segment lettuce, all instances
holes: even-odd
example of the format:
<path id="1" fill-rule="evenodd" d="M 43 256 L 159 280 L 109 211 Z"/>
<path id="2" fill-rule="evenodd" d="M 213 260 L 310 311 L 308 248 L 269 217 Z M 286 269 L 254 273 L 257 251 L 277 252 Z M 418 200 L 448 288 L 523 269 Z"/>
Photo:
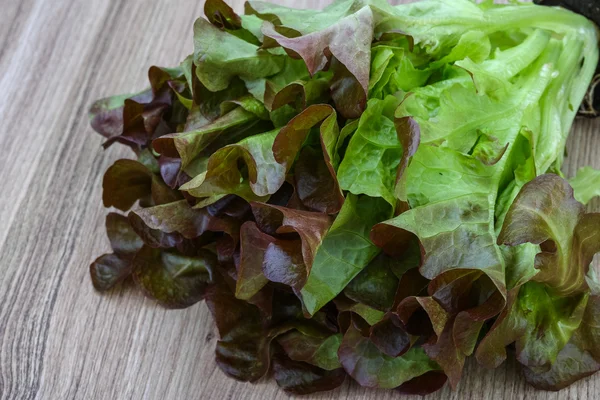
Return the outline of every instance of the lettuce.
<path id="1" fill-rule="evenodd" d="M 484 367 L 498 368 L 512 346 L 528 382 L 539 388 L 557 390 L 600 370 L 600 278 L 590 264 L 600 249 L 600 213 L 586 213 L 584 205 L 600 193 L 600 172 L 585 166 L 568 182 L 561 172 L 568 134 L 577 113 L 587 114 L 595 85 L 588 91 L 598 64 L 597 30 L 592 21 L 563 9 L 524 4 L 496 5 L 491 1 L 430 0 L 392 7 L 384 0 L 339 0 L 322 10 L 298 10 L 251 0 L 240 16 L 221 0 L 207 0 L 204 18 L 194 24 L 194 52 L 175 68 L 150 68 L 148 90 L 97 101 L 90 110 L 91 126 L 106 138 L 105 148 L 118 141 L 134 150 L 137 160 L 118 160 L 103 176 L 103 203 L 129 214 L 110 213 L 105 224 L 113 252 L 100 257 L 89 267 L 95 289 L 104 292 L 131 277 L 144 294 L 168 308 L 183 308 L 205 299 L 219 331 L 215 361 L 228 376 L 253 383 L 272 371 L 277 383 L 289 393 L 302 394 L 337 388 L 349 376 L 361 385 L 423 395 L 460 381 L 466 359 L 473 355 Z"/>

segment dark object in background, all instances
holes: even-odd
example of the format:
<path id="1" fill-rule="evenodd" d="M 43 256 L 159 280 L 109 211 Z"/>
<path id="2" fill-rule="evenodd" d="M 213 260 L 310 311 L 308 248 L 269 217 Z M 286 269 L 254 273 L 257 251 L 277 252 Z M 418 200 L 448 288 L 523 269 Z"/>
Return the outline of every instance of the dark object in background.
<path id="1" fill-rule="evenodd" d="M 596 23 L 596 25 L 600 26 L 600 0 L 534 0 L 534 3 L 547 6 L 560 6 L 582 15 Z"/>
<path id="2" fill-rule="evenodd" d="M 600 0 L 534 0 L 534 3 L 547 6 L 560 6 L 582 15 L 594 22 L 600 28 Z M 596 118 L 600 116 L 600 90 L 596 90 L 600 81 L 600 63 L 587 94 L 582 103 L 578 115 L 589 118 Z"/>

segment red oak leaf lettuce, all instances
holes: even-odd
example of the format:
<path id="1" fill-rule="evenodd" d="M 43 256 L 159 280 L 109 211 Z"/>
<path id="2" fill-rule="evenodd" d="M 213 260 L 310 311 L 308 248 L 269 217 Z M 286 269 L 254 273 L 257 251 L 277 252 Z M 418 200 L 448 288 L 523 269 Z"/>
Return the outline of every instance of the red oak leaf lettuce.
<path id="1" fill-rule="evenodd" d="M 467 358 L 474 355 L 484 367 L 498 367 L 513 349 L 528 382 L 541 389 L 558 390 L 600 369 L 600 278 L 590 264 L 600 248 L 600 214 L 586 213 L 583 205 L 600 193 L 597 170 L 584 168 L 568 182 L 561 175 L 566 140 L 580 103 L 583 114 L 594 106 L 588 90 L 598 64 L 597 31 L 591 21 L 563 9 L 526 4 L 494 5 L 491 1 L 427 0 L 392 7 L 386 0 L 338 0 L 322 10 L 301 10 L 250 0 L 242 16 L 222 0 L 206 0 L 202 17 L 193 26 L 193 52 L 174 68 L 150 67 L 148 88 L 138 93 L 101 99 L 90 110 L 90 124 L 106 140 L 104 148 L 118 142 L 134 150 L 135 159 L 119 159 L 104 173 L 102 202 L 129 215 L 108 214 L 106 228 L 112 251 L 93 262 L 89 269 L 95 289 L 105 292 L 129 277 L 144 294 L 166 308 L 184 308 L 205 299 L 219 331 L 215 362 L 229 377 L 252 383 L 272 374 L 278 385 L 291 394 L 306 394 L 337 388 L 349 377 L 362 385 L 424 395 L 459 382 Z"/>

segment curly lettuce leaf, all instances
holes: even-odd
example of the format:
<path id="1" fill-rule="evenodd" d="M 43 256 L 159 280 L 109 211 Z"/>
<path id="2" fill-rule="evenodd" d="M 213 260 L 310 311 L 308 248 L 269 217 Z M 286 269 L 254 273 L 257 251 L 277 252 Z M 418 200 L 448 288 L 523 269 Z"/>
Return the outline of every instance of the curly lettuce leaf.
<path id="1" fill-rule="evenodd" d="M 363 336 L 357 328 L 351 325 L 345 334 L 339 352 L 340 360 L 346 372 L 356 380 L 363 387 L 395 388 L 412 379 L 428 372 L 438 370 L 436 363 L 429 359 L 423 350 L 417 347 L 413 348 L 403 355 L 398 357 L 391 357 L 382 353 L 370 339 Z"/>
<path id="2" fill-rule="evenodd" d="M 213 281 L 213 276 L 217 263 L 216 257 L 208 251 L 203 251 L 195 257 L 188 257 L 175 253 L 144 247 L 136 255 L 133 261 L 133 275 L 134 279 L 148 297 L 154 299 L 162 305 L 169 308 L 185 308 L 201 300 L 206 296 L 206 292 Z"/>
<path id="3" fill-rule="evenodd" d="M 402 148 L 395 129 L 394 120 L 394 111 L 400 102 L 394 96 L 388 96 L 383 100 L 371 99 L 366 110 L 362 115 L 358 123 L 358 127 L 352 136 L 338 170 L 338 176 L 341 188 L 357 195 L 364 194 L 373 197 L 382 197 L 395 208 L 396 200 L 394 194 L 394 189 L 399 162 L 402 152 Z"/>
<path id="4" fill-rule="evenodd" d="M 209 157 L 206 171 L 179 188 L 195 197 L 210 197 L 216 195 L 223 195 L 234 194 L 250 201 L 261 200 L 276 192 L 281 186 L 285 179 L 285 168 L 275 160 L 271 149 L 279 130 L 269 132 L 249 137 L 233 145 L 225 146 Z M 242 170 L 237 161 L 241 161 L 246 165 Z"/>
<path id="5" fill-rule="evenodd" d="M 107 234 L 113 253 L 102 255 L 90 265 L 90 275 L 95 289 L 99 291 L 106 291 L 112 288 L 120 282 L 129 277 L 133 269 L 132 262 L 135 255 L 143 246 L 143 242 L 133 229 L 125 216 L 115 213 L 109 213 L 106 218 L 106 223 L 105 223 Z"/>
<path id="6" fill-rule="evenodd" d="M 526 242 L 541 245 L 542 252 L 536 254 L 535 265 L 540 272 L 534 276 L 533 280 L 543 283 L 553 292 L 563 297 L 585 292 L 588 288 L 585 278 L 594 254 L 600 251 L 600 214 L 585 214 L 584 206 L 573 197 L 573 190 L 566 180 L 552 174 L 546 174 L 538 177 L 524 186 L 512 205 L 504 221 L 504 225 L 497 242 L 511 246 L 519 245 Z"/>
<path id="7" fill-rule="evenodd" d="M 569 183 L 572 187 L 574 191 L 574 195 L 577 200 L 585 205 L 590 202 L 592 198 L 600 196 L 600 171 L 589 167 L 583 167 L 577 171 L 577 173 L 573 178 L 569 180 Z"/>
<path id="8" fill-rule="evenodd" d="M 477 356 L 480 361 L 490 366 L 498 366 L 506 357 L 505 347 L 516 341 L 517 355 L 520 362 L 535 373 L 547 373 L 565 362 L 561 353 L 576 350 L 569 344 L 574 334 L 584 327 L 583 320 L 589 296 L 589 288 L 586 278 L 594 254 L 600 251 L 600 219 L 598 214 L 585 214 L 583 205 L 574 199 L 572 189 L 566 181 L 556 175 L 548 174 L 538 177 L 524 186 L 514 201 L 505 217 L 503 227 L 498 238 L 499 242 L 513 247 L 527 242 L 539 245 L 541 250 L 535 257 L 535 268 L 540 271 L 531 277 L 531 281 L 513 289 L 507 306 L 479 347 Z"/>
<path id="9" fill-rule="evenodd" d="M 212 92 L 226 89 L 233 78 L 238 77 L 244 79 L 254 79 L 266 77 L 277 73 L 283 68 L 284 56 L 270 53 L 264 50 L 260 50 L 258 46 L 220 30 L 201 17 L 194 25 L 194 63 L 197 67 L 196 74 L 201 83 Z"/>
<path id="10" fill-rule="evenodd" d="M 317 250 L 308 279 L 301 292 L 302 299 L 307 311 L 312 315 L 341 292 L 348 283 L 365 268 L 372 259 L 379 253 L 378 248 L 369 240 L 369 233 L 373 225 L 389 217 L 391 213 L 390 206 L 380 199 L 363 196 L 348 195 L 340 212 Z"/>

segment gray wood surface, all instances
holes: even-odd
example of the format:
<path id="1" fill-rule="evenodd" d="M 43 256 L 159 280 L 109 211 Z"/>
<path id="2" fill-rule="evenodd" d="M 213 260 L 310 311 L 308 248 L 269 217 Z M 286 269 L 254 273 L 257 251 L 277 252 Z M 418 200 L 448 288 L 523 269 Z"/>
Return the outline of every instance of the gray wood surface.
<path id="1" fill-rule="evenodd" d="M 260 399 L 288 398 L 271 380 L 254 385 L 238 383 L 225 377 L 212 360 L 217 335 L 204 303 L 182 311 L 165 311 L 128 285 L 104 297 L 94 292 L 88 276 L 89 262 L 109 248 L 103 227 L 105 212 L 101 204 L 101 176 L 116 159 L 130 156 L 127 150 L 116 146 L 105 152 L 100 147 L 102 140 L 88 128 L 87 109 L 95 98 L 145 88 L 146 72 L 150 65 L 173 66 L 192 50 L 192 23 L 202 12 L 202 0 L 0 0 L 0 399 Z M 536 392 L 523 382 L 513 362 L 493 371 L 487 371 L 470 362 L 465 371 L 463 380 L 456 392 L 446 388 L 429 399 L 600 399 L 600 376 L 586 379 L 559 393 Z M 581 165 L 600 166 L 600 121 L 578 121 L 569 144 L 568 175 Z M 368 390 L 347 382 L 341 389 L 311 397 L 318 399 L 388 399 L 400 397 L 394 392 Z M 299 7 L 314 7 L 324 2 L 292 0 L 278 2 Z M 231 1 L 237 11 L 242 11 L 242 0 Z"/>

